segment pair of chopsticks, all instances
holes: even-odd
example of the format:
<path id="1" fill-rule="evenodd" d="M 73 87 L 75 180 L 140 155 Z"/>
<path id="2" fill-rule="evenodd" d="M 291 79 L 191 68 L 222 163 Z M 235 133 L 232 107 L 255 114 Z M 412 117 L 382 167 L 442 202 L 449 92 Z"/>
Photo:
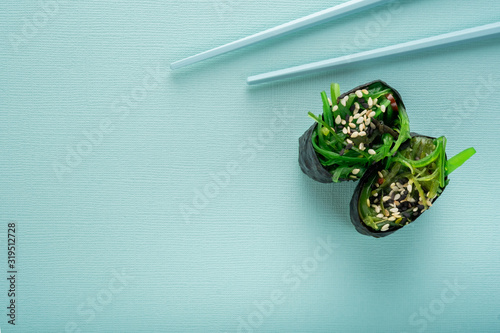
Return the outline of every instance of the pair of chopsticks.
<path id="1" fill-rule="evenodd" d="M 261 74 L 248 77 L 246 82 L 250 85 L 264 83 L 306 74 L 310 74 L 327 69 L 336 68 L 345 65 L 377 58 L 380 58 L 448 45 L 474 39 L 478 39 L 500 33 L 500 22 L 494 23 L 462 30 L 417 40 L 344 56 L 329 59 Z M 175 62 L 170 65 L 172 70 L 184 67 L 219 55 L 298 30 L 303 29 L 380 5 L 393 0 L 352 0 L 344 3 L 309 15 L 232 42 L 195 55 Z"/>

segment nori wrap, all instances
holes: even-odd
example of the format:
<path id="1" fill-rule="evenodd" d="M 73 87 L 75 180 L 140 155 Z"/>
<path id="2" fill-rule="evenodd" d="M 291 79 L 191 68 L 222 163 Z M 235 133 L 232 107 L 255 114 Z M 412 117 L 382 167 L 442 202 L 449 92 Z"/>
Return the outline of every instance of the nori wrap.
<path id="1" fill-rule="evenodd" d="M 329 100 L 324 90 L 321 94 L 323 105 L 323 113 L 320 117 L 308 112 L 316 122 L 299 138 L 299 164 L 303 172 L 311 178 L 322 183 L 327 183 L 360 179 L 371 165 L 397 152 L 401 144 L 410 138 L 409 120 L 400 94 L 394 89 L 382 81 L 377 80 L 355 88 L 341 95 L 338 84 L 332 84 L 331 89 L 332 101 Z"/>
<path id="2" fill-rule="evenodd" d="M 412 133 L 412 138 L 402 145 L 396 155 L 371 167 L 360 180 L 356 188 L 350 204 L 351 222 L 359 233 L 377 238 L 389 235 L 408 224 L 414 221 L 424 212 L 431 207 L 449 183 L 448 175 L 462 164 L 475 153 L 474 147 L 465 150 L 448 161 L 445 154 L 446 142 L 446 137 L 433 138 Z"/>

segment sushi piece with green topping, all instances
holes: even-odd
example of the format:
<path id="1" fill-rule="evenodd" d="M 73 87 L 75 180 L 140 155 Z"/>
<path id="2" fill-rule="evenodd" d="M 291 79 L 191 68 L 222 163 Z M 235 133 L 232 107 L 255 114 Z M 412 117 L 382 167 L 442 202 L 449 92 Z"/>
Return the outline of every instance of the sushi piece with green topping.
<path id="1" fill-rule="evenodd" d="M 360 179 L 371 165 L 397 152 L 401 144 L 410 138 L 409 120 L 401 97 L 397 91 L 382 81 L 377 80 L 355 88 L 341 95 L 338 83 L 331 85 L 331 99 L 328 98 L 326 92 L 321 93 L 324 114 L 317 116 L 309 111 L 309 116 L 316 121 L 304 134 L 299 140 L 299 163 L 303 172 L 314 180 L 325 183 Z"/>
<path id="2" fill-rule="evenodd" d="M 449 183 L 448 175 L 461 165 L 475 153 L 474 147 L 467 149 L 447 161 L 445 152 L 446 142 L 446 137 L 433 138 L 412 133 L 412 138 L 402 145 L 400 149 L 396 154 L 372 167 L 362 178 L 357 186 L 350 205 L 351 221 L 359 233 L 379 238 L 386 236 L 414 221 L 423 213 L 431 207 Z"/>

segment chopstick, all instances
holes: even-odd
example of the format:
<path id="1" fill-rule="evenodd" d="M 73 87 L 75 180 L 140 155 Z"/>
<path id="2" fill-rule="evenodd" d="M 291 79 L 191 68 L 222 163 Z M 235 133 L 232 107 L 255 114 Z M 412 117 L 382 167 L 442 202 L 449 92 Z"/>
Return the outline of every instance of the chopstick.
<path id="1" fill-rule="evenodd" d="M 170 68 L 173 70 L 181 68 L 210 58 L 263 41 L 272 38 L 284 35 L 284 34 L 303 29 L 357 12 L 388 2 L 393 0 L 352 0 L 341 4 L 286 23 L 255 34 L 206 51 L 175 62 L 170 64 Z"/>
<path id="2" fill-rule="evenodd" d="M 269 72 L 248 77 L 246 82 L 250 85 L 259 84 L 302 75 L 309 74 L 328 69 L 337 68 L 342 66 L 372 59 L 386 57 L 394 55 L 403 54 L 425 49 L 430 49 L 436 47 L 453 44 L 465 41 L 489 36 L 500 33 L 500 22 L 494 23 L 453 32 L 417 40 L 394 45 L 372 50 L 334 58 L 279 70 Z"/>

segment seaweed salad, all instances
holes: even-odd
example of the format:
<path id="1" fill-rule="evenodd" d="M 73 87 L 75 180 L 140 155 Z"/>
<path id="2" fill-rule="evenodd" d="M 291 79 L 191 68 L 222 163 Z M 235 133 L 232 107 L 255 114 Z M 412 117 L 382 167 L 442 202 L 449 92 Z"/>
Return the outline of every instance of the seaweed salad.
<path id="1" fill-rule="evenodd" d="M 446 154 L 447 139 L 443 136 L 435 138 L 410 132 L 409 119 L 400 94 L 383 81 L 378 80 L 357 87 L 341 95 L 339 85 L 335 83 L 331 85 L 331 100 L 323 90 L 322 95 L 323 113 L 317 116 L 310 112 L 309 116 L 316 121 L 299 139 L 299 164 L 303 172 L 312 179 L 324 183 L 359 180 L 350 204 L 351 222 L 359 233 L 378 238 L 386 236 L 413 222 L 433 205 L 449 183 L 448 176 L 476 152 L 474 148 L 467 149 L 448 160 Z"/>
<path id="2" fill-rule="evenodd" d="M 328 98 L 326 92 L 321 93 L 323 105 L 323 115 L 317 116 L 309 111 L 309 116 L 317 122 L 302 136 L 300 143 L 300 158 L 299 162 L 303 171 L 312 178 L 325 183 L 359 179 L 373 163 L 377 162 L 395 153 L 403 142 L 410 138 L 409 120 L 402 100 L 398 92 L 382 81 L 374 81 L 357 87 L 341 95 L 339 85 L 335 83 L 331 85 L 331 99 Z"/>

